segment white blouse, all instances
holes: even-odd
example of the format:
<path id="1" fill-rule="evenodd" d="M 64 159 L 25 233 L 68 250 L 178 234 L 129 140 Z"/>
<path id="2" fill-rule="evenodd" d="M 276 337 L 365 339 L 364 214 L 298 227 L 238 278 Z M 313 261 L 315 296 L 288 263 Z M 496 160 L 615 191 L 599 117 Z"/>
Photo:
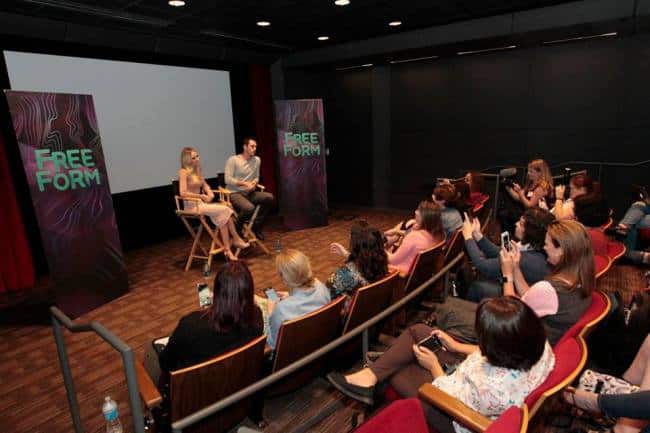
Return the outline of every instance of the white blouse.
<path id="1" fill-rule="evenodd" d="M 530 392 L 541 385 L 556 364 L 551 345 L 547 342 L 543 353 L 539 360 L 529 370 L 525 371 L 492 366 L 479 350 L 471 354 L 463 361 L 451 375 L 440 376 L 433 381 L 433 385 L 461 401 L 469 407 L 490 418 L 495 419 L 510 406 L 521 406 Z M 454 427 L 457 433 L 470 433 L 472 432 L 454 421 Z"/>

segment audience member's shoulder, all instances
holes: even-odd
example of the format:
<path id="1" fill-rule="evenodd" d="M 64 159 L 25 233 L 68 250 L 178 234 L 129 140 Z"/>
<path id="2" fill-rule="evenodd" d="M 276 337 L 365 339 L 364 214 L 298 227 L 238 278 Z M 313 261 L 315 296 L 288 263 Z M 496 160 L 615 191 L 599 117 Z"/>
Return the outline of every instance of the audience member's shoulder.
<path id="1" fill-rule="evenodd" d="M 205 321 L 204 312 L 200 310 L 196 310 L 185 315 L 179 320 L 179 324 L 186 326 L 194 325 L 201 323 Z"/>

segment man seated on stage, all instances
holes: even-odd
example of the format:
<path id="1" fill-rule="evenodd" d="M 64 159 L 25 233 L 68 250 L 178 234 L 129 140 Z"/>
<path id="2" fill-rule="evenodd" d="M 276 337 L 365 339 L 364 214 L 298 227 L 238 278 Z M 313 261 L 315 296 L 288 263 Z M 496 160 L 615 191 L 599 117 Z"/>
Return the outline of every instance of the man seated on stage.
<path id="1" fill-rule="evenodd" d="M 253 231 L 260 240 L 264 240 L 261 231 L 263 222 L 273 203 L 275 197 L 269 192 L 255 191 L 259 181 L 261 160 L 256 154 L 257 144 L 256 140 L 250 137 L 246 137 L 243 141 L 242 153 L 230 157 L 226 163 L 225 170 L 225 181 L 227 189 L 233 192 L 230 198 L 232 204 L 239 214 L 241 223 L 249 220 L 253 213 L 256 205 L 260 205 L 260 209 L 253 227 Z"/>

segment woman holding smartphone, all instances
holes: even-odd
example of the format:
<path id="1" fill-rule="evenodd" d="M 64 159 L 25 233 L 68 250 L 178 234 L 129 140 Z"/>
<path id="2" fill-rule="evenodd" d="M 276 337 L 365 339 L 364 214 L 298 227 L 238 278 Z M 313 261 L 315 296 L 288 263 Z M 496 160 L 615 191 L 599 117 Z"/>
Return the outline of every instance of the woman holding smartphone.
<path id="1" fill-rule="evenodd" d="M 147 370 L 154 381 L 157 381 L 161 371 L 168 372 L 194 365 L 240 346 L 254 338 L 262 335 L 263 326 L 262 313 L 253 300 L 254 289 L 253 278 L 247 266 L 242 262 L 229 262 L 220 267 L 214 279 L 213 303 L 205 309 L 194 311 L 181 318 L 171 335 L 165 347 L 158 356 L 159 369 L 151 368 L 151 363 L 146 363 Z"/>
<path id="2" fill-rule="evenodd" d="M 514 297 L 502 297 L 485 300 L 479 305 L 475 316 L 478 339 L 478 346 L 459 343 L 442 331 L 433 329 L 421 324 L 415 325 L 403 332 L 389 349 L 368 367 L 349 375 L 334 373 L 328 374 L 328 380 L 339 390 L 350 397 L 372 405 L 374 388 L 379 383 L 388 381 L 401 396 L 407 398 L 417 396 L 417 390 L 423 384 L 429 382 L 486 416 L 495 418 L 512 405 L 520 405 L 528 394 L 543 382 L 554 366 L 555 359 L 551 348 L 547 341 L 543 325 L 530 307 Z M 451 374 L 446 375 L 437 354 L 417 343 L 432 335 L 436 336 L 445 350 L 461 353 L 468 356 Z M 427 420 L 439 433 L 464 432 L 468 431 L 457 424 L 447 415 L 428 405 L 424 405 Z"/>

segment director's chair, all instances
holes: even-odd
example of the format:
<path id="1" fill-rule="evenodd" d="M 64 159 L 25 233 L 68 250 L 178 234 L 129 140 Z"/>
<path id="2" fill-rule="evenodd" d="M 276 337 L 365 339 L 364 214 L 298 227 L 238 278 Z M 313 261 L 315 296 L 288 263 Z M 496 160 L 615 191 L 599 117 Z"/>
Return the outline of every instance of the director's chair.
<path id="1" fill-rule="evenodd" d="M 185 198 L 180 196 L 178 181 L 172 179 L 172 185 L 174 192 L 174 196 L 176 207 L 175 213 L 181 220 L 193 239 L 192 246 L 184 270 L 187 272 L 190 268 L 194 259 L 206 260 L 209 267 L 211 267 L 213 256 L 224 252 L 224 248 L 222 243 L 218 236 L 217 230 L 211 228 L 207 220 L 208 216 L 202 215 L 198 212 L 198 205 L 201 199 L 193 198 Z M 204 232 L 208 235 L 210 242 L 209 249 L 204 246 L 202 239 Z M 194 202 L 197 210 L 189 210 L 185 209 L 185 202 Z M 221 193 L 219 198 L 223 201 Z M 239 254 L 239 248 L 235 254 Z"/>
<path id="2" fill-rule="evenodd" d="M 251 246 L 258 245 L 266 254 L 270 254 L 269 250 L 259 238 L 257 237 L 252 229 L 258 215 L 260 209 L 260 205 L 256 205 L 250 219 L 242 224 L 242 236 L 246 242 L 250 243 Z M 217 193 L 219 194 L 221 201 L 228 203 L 231 207 L 230 195 L 234 192 L 229 190 L 225 186 L 225 182 L 224 173 L 217 173 L 217 180 L 218 184 Z M 260 191 L 264 191 L 265 187 L 259 183 L 257 187 Z M 234 253 L 237 257 L 242 248 L 237 248 Z"/>

